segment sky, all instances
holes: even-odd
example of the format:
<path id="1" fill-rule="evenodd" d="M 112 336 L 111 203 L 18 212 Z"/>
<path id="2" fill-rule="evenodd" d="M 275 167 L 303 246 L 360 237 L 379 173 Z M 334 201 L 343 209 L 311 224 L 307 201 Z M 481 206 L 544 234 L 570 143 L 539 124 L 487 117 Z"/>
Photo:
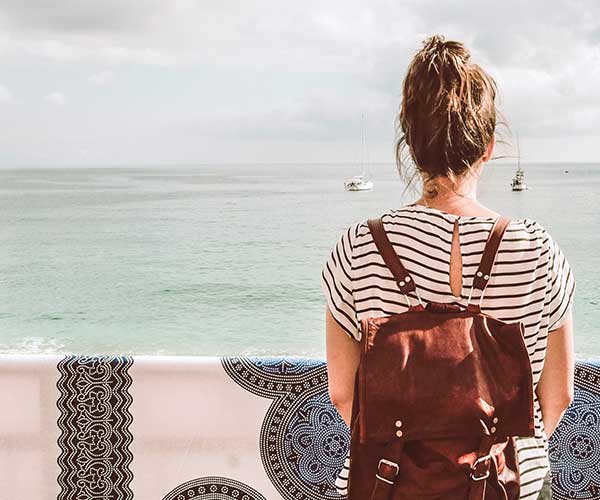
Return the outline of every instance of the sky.
<path id="1" fill-rule="evenodd" d="M 1 0 L 0 5 L 0 167 L 39 166 L 97 166 L 163 164 L 294 162 L 355 162 L 361 153 L 361 115 L 365 115 L 370 158 L 373 162 L 394 162 L 395 121 L 399 108 L 402 82 L 408 63 L 426 36 L 437 34 L 466 43 L 474 60 L 496 79 L 500 92 L 499 107 L 511 129 L 512 139 L 504 127 L 500 131 L 509 145 L 498 148 L 498 155 L 515 155 L 515 137 L 518 133 L 522 162 L 597 162 L 600 113 L 600 2 L 589 0 L 476 1 L 444 2 L 429 0 L 313 1 L 153 0 Z"/>

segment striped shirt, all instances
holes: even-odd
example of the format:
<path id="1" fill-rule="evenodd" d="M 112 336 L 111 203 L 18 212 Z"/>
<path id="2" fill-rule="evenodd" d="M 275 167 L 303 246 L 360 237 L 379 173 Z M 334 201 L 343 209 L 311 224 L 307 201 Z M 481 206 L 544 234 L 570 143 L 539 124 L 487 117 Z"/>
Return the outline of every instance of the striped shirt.
<path id="1" fill-rule="evenodd" d="M 544 363 L 548 333 L 564 324 L 574 299 L 575 279 L 567 259 L 547 230 L 533 219 L 512 219 L 503 237 L 482 299 L 474 289 L 471 302 L 480 303 L 482 312 L 503 321 L 523 323 L 525 340 L 532 369 L 534 389 L 537 385 Z M 409 205 L 381 214 L 384 228 L 396 252 L 412 278 L 423 302 L 433 301 L 458 304 L 466 306 L 476 270 L 495 217 L 472 217 L 460 216 L 422 205 Z M 406 297 L 401 294 L 393 276 L 378 252 L 366 221 L 353 224 L 342 233 L 326 261 L 321 274 L 321 287 L 332 315 L 337 322 L 352 339 L 361 340 L 360 320 L 369 317 L 380 317 L 407 312 Z M 521 499 L 536 499 L 544 479 L 549 468 L 546 437 L 539 403 L 534 391 L 535 437 L 517 439 L 521 483 Z M 463 286 L 460 298 L 453 295 L 450 286 L 450 256 L 455 219 L 458 220 L 459 241 L 462 255 Z M 349 462 L 348 457 L 336 483 L 341 494 L 345 493 Z M 412 291 L 408 295 L 411 304 L 419 303 L 416 294 Z"/>

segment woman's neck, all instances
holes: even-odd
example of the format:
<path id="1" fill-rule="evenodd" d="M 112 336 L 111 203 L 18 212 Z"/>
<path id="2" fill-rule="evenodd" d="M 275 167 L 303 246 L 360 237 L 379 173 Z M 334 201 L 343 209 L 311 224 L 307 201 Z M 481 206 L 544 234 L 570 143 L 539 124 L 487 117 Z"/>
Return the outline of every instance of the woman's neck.
<path id="1" fill-rule="evenodd" d="M 427 186 L 427 193 L 424 191 L 422 195 L 415 203 L 421 205 L 440 210 L 448 213 L 465 216 L 481 216 L 486 217 L 499 215 L 478 202 L 477 197 L 477 184 L 478 176 L 469 176 L 469 179 L 465 179 L 459 186 L 454 187 L 451 180 L 446 177 L 439 177 L 430 181 Z"/>

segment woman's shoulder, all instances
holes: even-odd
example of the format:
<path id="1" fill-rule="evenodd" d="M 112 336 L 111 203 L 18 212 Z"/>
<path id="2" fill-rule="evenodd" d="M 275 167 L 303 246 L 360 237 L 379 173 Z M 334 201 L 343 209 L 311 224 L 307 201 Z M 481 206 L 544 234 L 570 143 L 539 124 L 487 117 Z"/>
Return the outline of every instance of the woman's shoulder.
<path id="1" fill-rule="evenodd" d="M 394 222 L 397 220 L 407 221 L 412 220 L 445 226 L 446 225 L 453 225 L 456 219 L 460 220 L 461 224 L 485 227 L 490 228 L 498 216 L 461 216 L 449 213 L 430 207 L 411 205 L 406 205 L 401 207 L 387 210 L 379 215 L 384 222 Z M 521 231 L 534 237 L 547 232 L 545 228 L 537 220 L 530 218 L 514 218 L 510 217 L 510 223 L 507 229 L 511 231 Z M 367 225 L 366 220 L 358 225 L 359 227 Z"/>
<path id="2" fill-rule="evenodd" d="M 459 216 L 428 207 L 408 205 L 397 208 L 392 208 L 366 218 L 357 220 L 348 225 L 342 233 L 340 239 L 349 248 L 353 249 L 374 242 L 369 226 L 369 220 L 381 218 L 387 231 L 402 233 L 403 229 L 410 228 L 412 237 L 415 232 L 422 233 L 424 238 L 435 233 L 445 239 L 451 236 L 455 219 L 460 218 L 461 225 L 466 228 L 463 233 L 469 236 L 466 240 L 478 238 L 477 233 L 489 231 L 496 218 L 491 216 Z M 518 247 L 531 250 L 535 246 L 544 254 L 553 252 L 557 244 L 548 229 L 534 218 L 527 217 L 523 218 L 511 218 L 504 237 L 505 246 Z"/>
<path id="3" fill-rule="evenodd" d="M 461 243 L 469 246 L 469 251 L 482 250 L 484 242 L 496 218 L 491 216 L 459 216 L 428 207 L 408 205 L 387 210 L 374 217 L 380 217 L 388 234 L 393 234 L 396 240 L 406 238 L 407 244 L 413 242 L 426 244 L 430 247 L 446 248 L 451 242 L 455 219 L 460 218 L 461 234 Z M 535 219 L 529 217 L 511 218 L 500 246 L 500 251 L 513 253 L 514 258 L 520 251 L 530 260 L 534 254 L 541 258 L 545 255 L 551 256 L 555 250 L 556 243 L 546 228 Z M 367 219 L 355 222 L 351 227 L 352 241 L 354 247 L 368 244 L 373 241 Z"/>

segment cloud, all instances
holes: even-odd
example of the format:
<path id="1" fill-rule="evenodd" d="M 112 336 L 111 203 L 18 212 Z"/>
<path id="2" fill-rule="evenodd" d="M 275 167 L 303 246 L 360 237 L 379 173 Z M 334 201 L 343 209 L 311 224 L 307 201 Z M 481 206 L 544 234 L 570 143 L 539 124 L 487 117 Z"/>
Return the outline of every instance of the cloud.
<path id="1" fill-rule="evenodd" d="M 266 106 L 262 109 L 250 112 L 242 110 L 216 110 L 209 113 L 204 112 L 201 117 L 186 117 L 177 126 L 182 133 L 195 133 L 228 141 L 285 142 L 295 141 L 299 143 L 322 141 L 334 143 L 353 142 L 360 146 L 362 129 L 361 114 L 365 114 L 368 140 L 390 139 L 393 135 L 393 103 L 383 100 L 375 93 L 356 100 L 353 106 L 349 106 L 347 98 L 328 89 L 307 91 L 306 97 L 301 101 L 283 103 L 277 106 Z"/>
<path id="2" fill-rule="evenodd" d="M 8 102 L 13 100 L 13 97 L 6 87 L 0 85 L 0 103 L 4 102 Z"/>
<path id="3" fill-rule="evenodd" d="M 276 149 L 299 161 L 308 154 L 308 144 L 330 144 L 328 157 L 347 154 L 339 145 L 359 139 L 359 122 L 362 111 L 368 114 L 369 137 L 382 162 L 392 159 L 393 126 L 400 102 L 402 82 L 408 63 L 426 36 L 437 33 L 466 42 L 473 58 L 497 80 L 501 97 L 500 105 L 513 131 L 518 132 L 524 150 L 529 138 L 537 144 L 556 144 L 567 135 L 575 143 L 580 135 L 586 156 L 594 158 L 590 137 L 599 135 L 590 124 L 600 122 L 600 2 L 593 0 L 531 0 L 440 2 L 436 0 L 307 1 L 300 3 L 266 0 L 257 4 L 238 0 L 165 2 L 158 0 L 66 0 L 56 3 L 49 0 L 6 0 L 0 4 L 0 62 L 11 79 L 3 82 L 12 89 L 21 87 L 19 67 L 29 67 L 27 90 L 42 96 L 49 88 L 62 89 L 44 97 L 47 101 L 60 106 L 71 100 L 68 113 L 48 113 L 58 136 L 70 137 L 77 134 L 92 158 L 123 147 L 123 157 L 152 156 L 135 145 L 147 140 L 149 127 L 156 131 L 164 156 L 170 151 L 200 151 L 208 156 L 232 161 L 268 159 Z M 119 85 L 110 92 L 96 93 L 89 85 L 109 85 L 118 74 Z M 249 148 L 251 143 L 261 158 L 247 158 L 236 146 Z M 536 154 L 543 158 L 553 149 L 540 147 Z M 36 111 L 30 111 L 29 121 L 37 120 Z M 90 122 L 94 128 L 83 130 L 81 124 Z M 24 138 L 22 151 L 31 151 Z"/>
<path id="4" fill-rule="evenodd" d="M 44 97 L 44 100 L 54 105 L 59 106 L 64 106 L 67 102 L 66 98 L 63 93 L 57 92 L 53 92 L 48 94 Z"/>
<path id="5" fill-rule="evenodd" d="M 69 33 L 102 32 L 115 33 L 142 30 L 154 22 L 159 20 L 164 2 L 157 0 L 104 0 L 100 2 L 89 0 L 63 0 L 56 2 L 49 0 L 29 0 L 25 2 L 18 0 L 4 0 L 1 9 L 3 21 L 6 27 L 19 30 L 52 33 Z"/>
<path id="6" fill-rule="evenodd" d="M 101 86 L 109 84 L 113 82 L 115 76 L 112 71 L 102 71 L 91 75 L 87 80 L 92 84 Z"/>

